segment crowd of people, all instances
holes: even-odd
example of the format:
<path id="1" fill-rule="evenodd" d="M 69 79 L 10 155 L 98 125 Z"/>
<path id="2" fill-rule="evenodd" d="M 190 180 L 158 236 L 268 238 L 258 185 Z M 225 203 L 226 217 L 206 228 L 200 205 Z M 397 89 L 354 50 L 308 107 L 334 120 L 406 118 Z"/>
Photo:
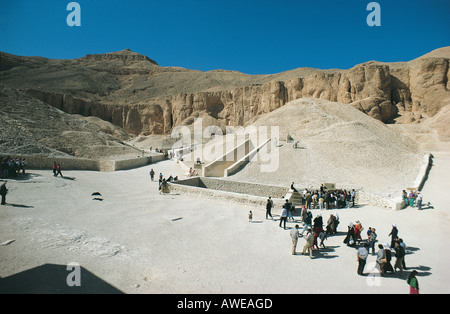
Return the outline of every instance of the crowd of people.
<path id="1" fill-rule="evenodd" d="M 309 190 L 306 188 L 300 193 L 302 197 L 302 204 L 308 209 L 317 209 L 324 210 L 346 208 L 354 207 L 355 205 L 356 193 L 355 189 L 350 190 L 342 189 L 334 189 L 332 190 L 326 189 L 324 185 L 322 184 L 319 190 Z M 297 192 L 294 186 L 294 183 L 292 183 L 290 189 Z"/>
<path id="2" fill-rule="evenodd" d="M 377 254 L 376 261 L 377 269 L 381 275 L 388 273 L 395 273 L 398 268 L 402 274 L 406 268 L 405 261 L 405 254 L 406 246 L 401 237 L 399 239 L 397 225 L 393 223 L 391 231 L 387 236 L 392 238 L 390 243 L 378 244 L 378 252 L 375 254 L 375 244 L 377 241 L 377 237 L 376 228 L 369 227 L 367 231 L 367 239 L 363 245 L 361 245 L 362 240 L 362 231 L 364 229 L 361 223 L 357 219 L 354 224 L 352 221 L 348 226 L 347 234 L 343 242 L 348 246 L 351 247 L 357 248 L 358 271 L 357 271 L 358 275 L 363 275 L 363 271 L 366 263 L 367 258 L 371 250 L 373 255 Z M 391 262 L 393 256 L 396 259 L 393 267 Z"/>
<path id="3" fill-rule="evenodd" d="M 406 269 L 405 260 L 406 246 L 402 238 L 399 237 L 399 233 L 396 224 L 392 224 L 391 232 L 388 235 L 391 239 L 390 243 L 378 244 L 376 250 L 377 237 L 378 237 L 376 228 L 370 226 L 366 231 L 362 224 L 359 220 L 349 223 L 347 233 L 343 241 L 348 247 L 356 248 L 357 262 L 357 275 L 364 275 L 364 270 L 369 253 L 376 257 L 376 268 L 379 274 L 383 276 L 389 273 L 395 274 L 398 270 L 402 275 Z M 296 248 L 298 243 L 298 239 L 302 237 L 306 240 L 302 252 L 303 255 L 309 255 L 312 259 L 314 250 L 320 251 L 320 248 L 326 248 L 324 241 L 329 237 L 337 234 L 337 228 L 340 222 L 337 212 L 333 212 L 327 220 L 325 225 L 321 211 L 314 217 L 309 209 L 323 209 L 314 202 L 312 196 L 326 195 L 335 197 L 342 203 L 336 204 L 334 208 L 343 208 L 343 201 L 347 207 L 349 203 L 353 203 L 355 195 L 354 190 L 350 191 L 318 191 L 312 192 L 305 189 L 304 193 L 305 197 L 300 214 L 300 220 L 295 221 L 303 223 L 303 231 L 300 224 L 296 224 L 295 227 L 291 229 L 290 233 L 292 240 L 292 254 L 297 255 Z M 286 222 L 290 219 L 294 220 L 292 216 L 295 207 L 286 200 L 282 207 L 280 216 L 279 227 L 286 229 Z M 409 284 L 411 293 L 419 293 L 417 277 L 416 279 L 417 272 L 413 271 L 408 275 L 407 282 Z M 266 204 L 266 219 L 272 218 L 273 200 L 269 197 Z M 294 189 L 293 184 L 290 189 Z"/>
<path id="4" fill-rule="evenodd" d="M 0 161 L 0 178 L 6 179 L 10 178 L 14 178 L 18 176 L 20 173 L 25 174 L 26 167 L 27 163 L 25 158 L 13 157 L 7 156 L 9 157 L 2 157 Z"/>

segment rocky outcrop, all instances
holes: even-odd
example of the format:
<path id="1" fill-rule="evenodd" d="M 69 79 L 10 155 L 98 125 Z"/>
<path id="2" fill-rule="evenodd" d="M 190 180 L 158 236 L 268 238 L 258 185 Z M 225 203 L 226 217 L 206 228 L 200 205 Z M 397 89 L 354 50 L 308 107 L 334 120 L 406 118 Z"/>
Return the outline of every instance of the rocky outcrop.
<path id="1" fill-rule="evenodd" d="M 53 86 L 35 88 L 35 80 L 30 82 L 22 72 L 32 68 L 34 76 L 40 66 L 52 64 L 46 71 L 60 71 L 58 61 L 46 59 L 30 59 L 4 54 L 8 61 L 2 75 L 4 83 L 23 90 L 29 95 L 68 113 L 95 116 L 115 124 L 133 134 L 169 134 L 175 126 L 192 122 L 200 114 L 207 114 L 220 125 L 244 125 L 262 114 L 270 112 L 293 100 L 306 97 L 321 99 L 349 104 L 374 118 L 384 122 L 395 122 L 399 115 L 405 117 L 397 121 L 413 122 L 433 115 L 450 102 L 449 63 L 450 47 L 446 47 L 409 62 L 383 63 L 373 61 L 361 64 L 347 70 L 331 70 L 299 69 L 269 76 L 249 76 L 238 72 L 222 71 L 205 72 L 161 67 L 148 57 L 126 50 L 109 54 L 91 55 L 73 60 L 74 73 L 83 73 L 83 77 L 89 74 L 98 79 L 108 87 L 103 90 L 100 84 L 85 91 L 82 84 L 74 85 L 75 75 L 68 83 L 53 81 Z M 63 66 L 64 71 L 71 67 L 71 60 L 66 60 Z M 78 90 L 66 86 L 80 86 Z M 103 72 L 108 72 L 108 76 L 102 76 Z"/>

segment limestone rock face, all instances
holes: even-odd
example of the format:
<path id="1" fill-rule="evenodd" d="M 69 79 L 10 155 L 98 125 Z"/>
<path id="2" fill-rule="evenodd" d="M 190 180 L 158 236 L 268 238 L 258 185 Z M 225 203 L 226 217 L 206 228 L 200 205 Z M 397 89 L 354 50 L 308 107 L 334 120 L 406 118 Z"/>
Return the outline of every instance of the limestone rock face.
<path id="1" fill-rule="evenodd" d="M 402 122 L 417 121 L 424 117 L 431 117 L 450 102 L 449 64 L 450 47 L 445 47 L 408 62 L 384 63 L 372 61 L 361 64 L 347 70 L 321 70 L 301 68 L 273 75 L 247 75 L 239 72 L 220 70 L 206 72 L 170 67 L 161 67 L 153 60 L 128 49 L 113 53 L 92 55 L 72 60 L 54 60 L 42 58 L 20 57 L 1 52 L 2 64 L 1 71 L 3 83 L 12 88 L 20 89 L 29 95 L 68 113 L 97 117 L 112 123 L 135 135 L 169 134 L 174 127 L 192 122 L 195 117 L 207 115 L 219 125 L 242 126 L 262 114 L 271 112 L 290 101 L 307 97 L 349 104 L 381 122 Z"/>

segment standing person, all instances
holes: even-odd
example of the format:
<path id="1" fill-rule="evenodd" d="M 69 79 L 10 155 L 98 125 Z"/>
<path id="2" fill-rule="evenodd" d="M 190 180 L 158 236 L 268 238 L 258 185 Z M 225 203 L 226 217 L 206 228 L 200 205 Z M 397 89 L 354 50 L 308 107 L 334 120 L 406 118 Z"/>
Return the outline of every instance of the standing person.
<path id="1" fill-rule="evenodd" d="M 417 278 L 416 279 L 417 271 L 415 270 L 413 270 L 407 279 L 407 282 L 410 287 L 410 294 L 419 294 L 419 284 Z"/>
<path id="2" fill-rule="evenodd" d="M 366 264 L 366 261 L 369 253 L 368 250 L 368 245 L 366 242 L 362 247 L 358 248 L 357 253 L 357 257 L 358 265 L 357 274 L 359 275 L 363 275 L 363 271 Z"/>
<path id="3" fill-rule="evenodd" d="M 334 211 L 333 216 L 335 217 L 334 230 L 335 235 L 337 232 L 337 227 L 338 227 L 340 220 L 339 222 L 339 217 L 336 211 L 335 213 Z"/>
<path id="4" fill-rule="evenodd" d="M 391 249 L 388 243 L 385 243 L 384 246 L 384 248 L 386 260 L 384 267 L 384 272 L 389 272 L 387 271 L 394 272 L 394 269 L 391 264 L 392 254 Z"/>
<path id="5" fill-rule="evenodd" d="M 421 210 L 422 208 L 422 202 L 423 196 L 420 191 L 419 191 L 417 195 L 416 202 L 418 210 Z"/>
<path id="6" fill-rule="evenodd" d="M 406 191 L 404 189 L 402 192 L 402 199 L 403 199 L 405 203 L 405 207 L 408 207 L 409 203 L 408 199 L 408 195 Z"/>
<path id="7" fill-rule="evenodd" d="M 149 172 L 151 179 L 151 181 L 154 181 L 154 177 L 155 173 L 153 169 L 151 169 L 150 174 Z"/>
<path id="8" fill-rule="evenodd" d="M 395 254 L 396 260 L 394 266 L 394 272 L 398 267 L 400 270 L 402 274 L 403 272 L 403 259 L 405 255 L 405 252 L 403 247 L 401 246 L 400 245 L 399 241 L 396 241 L 395 244 Z"/>
<path id="9" fill-rule="evenodd" d="M 302 205 L 301 213 L 301 217 L 303 222 L 306 223 L 307 215 L 307 211 L 305 207 L 305 205 Z"/>
<path id="10" fill-rule="evenodd" d="M 413 190 L 412 189 L 408 196 L 409 200 L 409 205 L 410 207 L 414 207 L 414 204 L 416 196 Z"/>
<path id="11" fill-rule="evenodd" d="M 292 240 L 292 255 L 296 255 L 296 247 L 298 242 L 299 234 L 299 225 L 297 224 L 294 229 L 292 229 L 290 233 Z"/>
<path id="12" fill-rule="evenodd" d="M 61 166 L 59 163 L 57 166 L 57 169 L 56 178 L 59 174 L 62 178 L 63 176 L 61 170 Z"/>
<path id="13" fill-rule="evenodd" d="M 329 234 L 333 234 L 335 229 L 334 226 L 336 222 L 336 219 L 334 215 L 332 214 L 330 214 L 330 216 L 328 220 L 327 219 L 326 232 Z"/>
<path id="14" fill-rule="evenodd" d="M 306 251 L 309 251 L 310 255 L 310 258 L 312 258 L 312 248 L 314 240 L 314 236 L 313 235 L 310 227 L 308 227 L 307 232 L 306 238 L 306 242 L 303 248 L 303 250 L 302 254 L 305 255 Z"/>
<path id="15" fill-rule="evenodd" d="M 357 243 L 359 244 L 362 240 L 361 233 L 364 229 L 362 225 L 359 220 L 356 220 L 355 223 L 355 241 L 359 242 Z"/>
<path id="16" fill-rule="evenodd" d="M 355 203 L 356 193 L 354 189 L 352 189 L 351 196 L 352 203 L 352 207 L 356 206 L 355 205 Z"/>
<path id="17" fill-rule="evenodd" d="M 283 222 L 284 224 L 284 229 L 286 229 L 287 214 L 287 210 L 285 205 L 283 205 L 283 206 L 280 218 L 280 222 L 279 226 L 280 228 Z"/>
<path id="18" fill-rule="evenodd" d="M 348 231 L 346 237 L 343 242 L 343 243 L 347 244 L 347 246 L 353 247 L 356 245 L 355 232 L 353 223 L 350 223 L 348 227 Z"/>
<path id="19" fill-rule="evenodd" d="M 266 218 L 267 220 L 269 215 L 273 220 L 273 218 L 271 213 L 272 205 L 273 207 L 273 203 L 270 196 L 268 200 L 267 199 L 266 210 Z"/>
<path id="20" fill-rule="evenodd" d="M 249 221 L 250 222 L 252 222 L 253 214 L 251 210 L 250 210 L 248 215 Z"/>
<path id="21" fill-rule="evenodd" d="M 380 272 L 380 274 L 384 274 L 385 270 L 386 256 L 385 251 L 383 245 L 379 244 L 378 246 L 379 250 L 377 254 L 376 262 L 376 266 L 377 268 Z"/>
<path id="22" fill-rule="evenodd" d="M 375 227 L 373 228 L 368 239 L 368 240 L 369 249 L 368 247 L 369 252 L 371 247 L 372 249 L 372 255 L 375 255 L 375 244 L 377 236 Z"/>
<path id="23" fill-rule="evenodd" d="M 394 247 L 395 243 L 395 239 L 396 240 L 398 236 L 398 231 L 397 226 L 394 222 L 394 224 L 392 224 L 392 229 L 388 236 L 391 236 L 391 247 Z"/>
<path id="24" fill-rule="evenodd" d="M 290 202 L 286 199 L 285 203 L 285 207 L 287 211 L 288 217 L 287 219 L 292 218 L 290 219 L 294 220 L 292 213 L 292 210 L 291 203 L 288 203 Z"/>
<path id="25" fill-rule="evenodd" d="M 6 180 L 0 187 L 1 203 L 1 205 L 6 205 L 6 197 L 8 190 L 6 187 L 6 182 L 7 184 Z"/>
<path id="26" fill-rule="evenodd" d="M 57 164 L 55 160 L 53 163 L 52 170 L 53 170 L 53 174 L 56 178 L 57 174 Z"/>
<path id="27" fill-rule="evenodd" d="M 318 203 L 319 201 L 319 208 L 320 210 L 324 210 L 324 197 L 322 193 L 319 196 Z"/>
<path id="28" fill-rule="evenodd" d="M 405 253 L 406 256 L 406 245 L 403 240 L 404 239 L 399 238 L 401 239 L 398 239 L 399 243 L 400 246 L 404 248 L 403 249 Z M 404 256 L 402 260 L 402 266 L 405 271 L 406 269 L 405 256 Z"/>

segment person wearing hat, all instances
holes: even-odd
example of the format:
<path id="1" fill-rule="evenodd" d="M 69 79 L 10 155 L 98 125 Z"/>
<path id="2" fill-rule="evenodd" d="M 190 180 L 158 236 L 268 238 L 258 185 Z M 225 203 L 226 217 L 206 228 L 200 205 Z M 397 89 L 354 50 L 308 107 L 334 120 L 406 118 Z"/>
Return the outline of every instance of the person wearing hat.
<path id="1" fill-rule="evenodd" d="M 305 255 L 306 251 L 309 251 L 310 257 L 311 259 L 312 257 L 312 249 L 314 241 L 314 236 L 313 236 L 311 227 L 308 227 L 307 229 L 307 233 L 306 238 L 305 236 L 306 241 L 305 245 L 304 245 L 302 254 Z"/>
<path id="2" fill-rule="evenodd" d="M 7 184 L 6 180 L 0 187 L 1 203 L 1 205 L 6 205 L 6 195 L 8 191 L 7 187 L 6 189 L 6 182 Z"/>

